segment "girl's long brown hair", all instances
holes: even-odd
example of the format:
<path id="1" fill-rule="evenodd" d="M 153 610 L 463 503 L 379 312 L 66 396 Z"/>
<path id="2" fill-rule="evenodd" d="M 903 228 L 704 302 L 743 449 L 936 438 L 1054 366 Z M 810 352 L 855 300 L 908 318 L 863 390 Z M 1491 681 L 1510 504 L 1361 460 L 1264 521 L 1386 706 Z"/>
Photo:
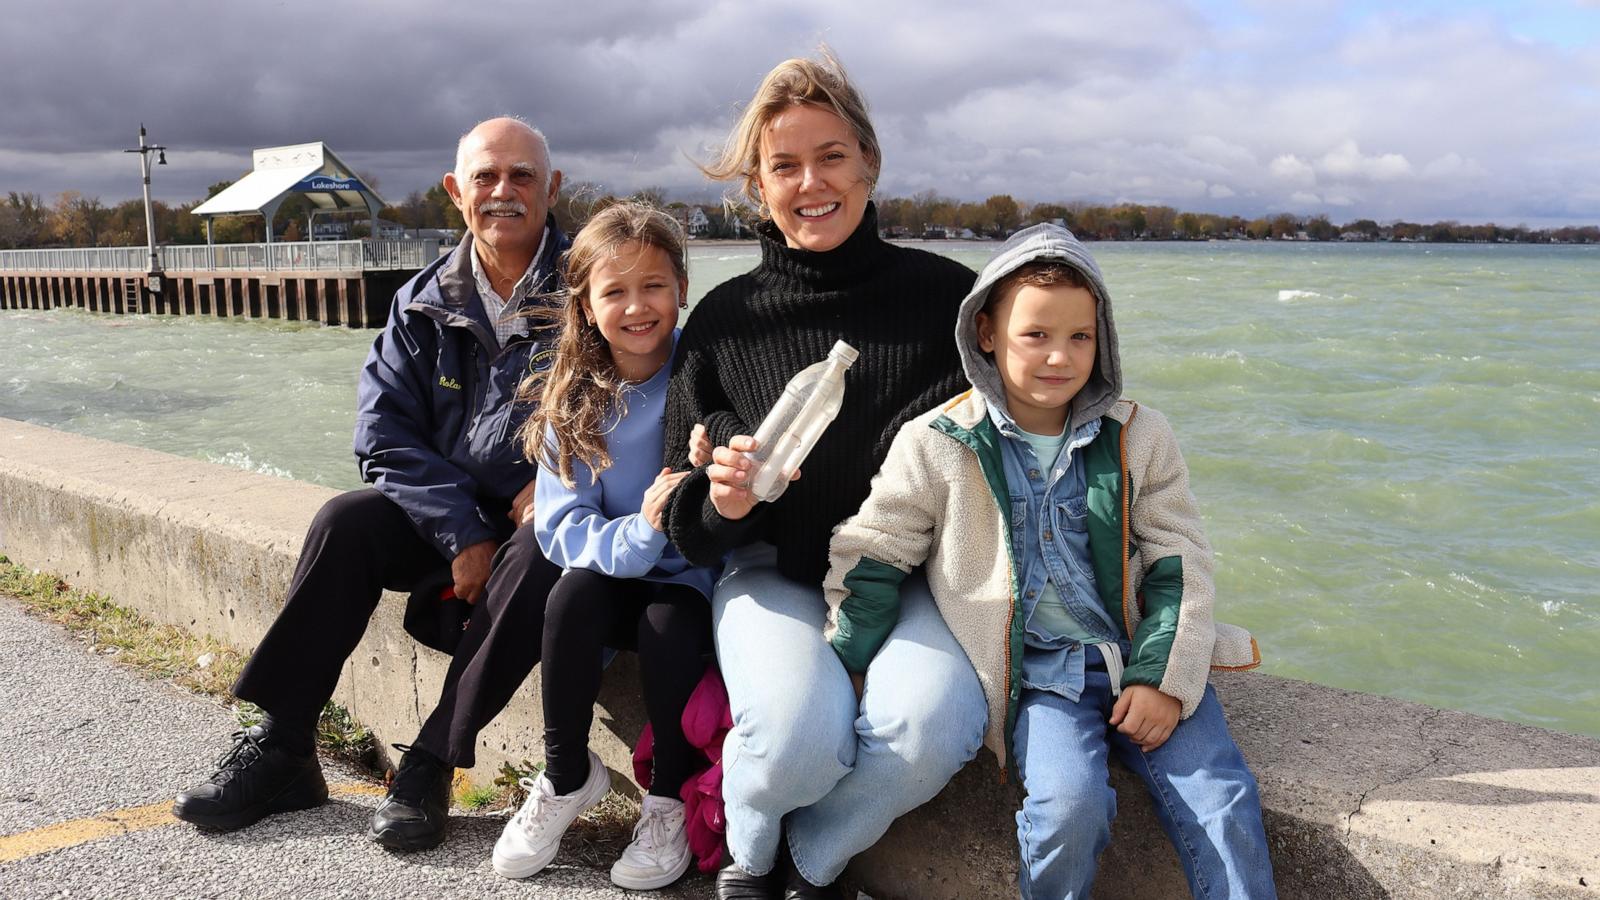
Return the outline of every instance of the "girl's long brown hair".
<path id="1" fill-rule="evenodd" d="M 547 321 L 544 327 L 561 329 L 553 363 L 546 371 L 530 373 L 519 386 L 515 402 L 539 404 L 517 433 L 526 458 L 557 474 L 566 487 L 575 487 L 574 461 L 581 461 L 595 478 L 613 463 L 605 437 L 624 408 L 619 400 L 627 384 L 617 373 L 608 344 L 596 325 L 586 320 L 582 300 L 588 296 L 593 269 L 599 262 L 613 257 L 623 245 L 634 242 L 662 250 L 668 256 L 680 284 L 686 283 L 685 238 L 681 227 L 670 215 L 643 202 L 624 200 L 604 208 L 582 227 L 564 258 L 563 287 L 554 306 L 532 313 Z M 555 436 L 554 444 L 546 443 L 547 430 Z"/>

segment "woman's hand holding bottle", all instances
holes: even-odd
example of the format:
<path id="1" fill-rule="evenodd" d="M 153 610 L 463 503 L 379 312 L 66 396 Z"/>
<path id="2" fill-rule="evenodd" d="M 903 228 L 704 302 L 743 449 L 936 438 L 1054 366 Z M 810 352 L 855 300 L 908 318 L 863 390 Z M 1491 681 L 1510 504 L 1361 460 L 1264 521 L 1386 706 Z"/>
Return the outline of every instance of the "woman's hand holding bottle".
<path id="1" fill-rule="evenodd" d="M 743 519 L 760 502 L 749 488 L 750 471 L 754 465 L 746 454 L 756 450 L 759 444 L 752 436 L 738 435 L 730 439 L 729 445 L 716 447 L 712 452 L 712 463 L 705 468 L 711 481 L 710 498 L 714 507 L 723 518 L 731 520 Z M 791 482 L 800 478 L 801 471 L 797 468 L 790 477 Z"/>

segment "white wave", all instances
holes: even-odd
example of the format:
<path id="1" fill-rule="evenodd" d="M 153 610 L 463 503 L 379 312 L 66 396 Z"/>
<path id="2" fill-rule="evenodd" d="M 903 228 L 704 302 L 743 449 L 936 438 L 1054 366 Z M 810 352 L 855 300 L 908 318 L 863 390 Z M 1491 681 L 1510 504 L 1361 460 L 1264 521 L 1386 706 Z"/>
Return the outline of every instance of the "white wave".
<path id="1" fill-rule="evenodd" d="M 1568 606 L 1564 601 L 1556 600 L 1545 600 L 1540 603 L 1541 610 L 1547 615 L 1556 615 L 1566 610 Z"/>
<path id="2" fill-rule="evenodd" d="M 1247 362 L 1247 358 L 1240 352 L 1236 350 L 1228 350 L 1220 353 L 1207 351 L 1199 354 L 1202 358 L 1213 360 L 1236 362 L 1242 364 Z"/>
<path id="3" fill-rule="evenodd" d="M 1279 302 L 1290 302 L 1324 297 L 1324 295 L 1314 291 L 1300 290 L 1279 290 L 1277 297 Z"/>
<path id="4" fill-rule="evenodd" d="M 207 461 L 260 474 L 269 475 L 293 480 L 293 474 L 288 470 L 263 462 L 256 462 L 246 453 L 242 451 L 231 451 L 220 455 L 209 453 L 205 454 Z"/>

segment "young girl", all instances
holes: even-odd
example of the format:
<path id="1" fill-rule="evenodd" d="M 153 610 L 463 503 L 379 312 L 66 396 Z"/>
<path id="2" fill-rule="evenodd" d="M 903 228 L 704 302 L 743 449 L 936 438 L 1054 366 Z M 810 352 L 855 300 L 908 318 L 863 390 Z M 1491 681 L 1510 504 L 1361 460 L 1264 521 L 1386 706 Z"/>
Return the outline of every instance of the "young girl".
<path id="1" fill-rule="evenodd" d="M 497 873 L 514 879 L 535 875 L 555 857 L 562 834 L 581 813 L 598 803 L 610 789 L 607 770 L 587 744 L 599 689 L 604 648 L 637 650 L 646 710 L 655 736 L 653 780 L 631 843 L 610 871 L 613 882 L 627 889 L 658 889 L 680 878 L 691 862 L 679 789 L 695 768 L 693 749 L 683 736 L 679 718 L 712 653 L 709 606 L 714 571 L 689 565 L 666 541 L 660 519 L 665 498 L 683 475 L 656 468 L 663 456 L 662 416 L 679 311 L 687 305 L 683 234 L 671 216 L 643 204 L 624 202 L 601 211 L 578 233 L 565 262 L 566 303 L 561 307 L 561 336 L 552 367 L 525 380 L 518 395 L 541 402 L 520 435 L 526 455 L 539 463 L 533 522 L 540 546 L 551 561 L 566 570 L 549 595 L 544 626 L 541 683 L 545 728 L 546 768 L 538 778 L 524 781 L 529 797 L 499 837 L 492 859 Z"/>

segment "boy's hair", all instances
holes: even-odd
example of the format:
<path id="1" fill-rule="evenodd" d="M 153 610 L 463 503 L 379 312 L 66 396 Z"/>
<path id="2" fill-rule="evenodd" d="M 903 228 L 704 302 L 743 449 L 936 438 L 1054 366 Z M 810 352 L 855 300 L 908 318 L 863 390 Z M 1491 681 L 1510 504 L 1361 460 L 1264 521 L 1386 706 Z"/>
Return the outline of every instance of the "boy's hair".
<path id="1" fill-rule="evenodd" d="M 862 97 L 829 47 L 819 46 L 819 59 L 794 58 L 783 61 L 767 74 L 730 134 L 719 157 L 708 164 L 697 164 L 703 173 L 714 180 L 739 182 L 737 188 L 739 199 L 759 210 L 763 207 L 759 187 L 761 133 L 774 117 L 795 105 L 809 105 L 832 112 L 845 122 L 857 139 L 864 157 L 869 185 L 877 181 L 882 160 L 881 149 Z M 731 203 L 735 196 L 730 192 L 728 199 Z"/>
<path id="2" fill-rule="evenodd" d="M 607 343 L 597 325 L 588 321 L 583 310 L 594 268 L 629 242 L 659 248 L 668 258 L 681 285 L 687 281 L 684 232 L 673 216 L 642 202 L 625 200 L 606 207 L 583 225 L 563 259 L 564 286 L 552 307 L 538 308 L 527 314 L 545 321 L 541 328 L 560 330 L 553 363 L 546 371 L 532 371 L 519 385 L 516 402 L 539 404 L 517 433 L 525 457 L 558 474 L 564 486 L 575 487 L 573 460 L 583 461 L 594 479 L 613 463 L 605 438 L 626 383 L 618 374 Z M 545 442 L 546 429 L 554 433 L 554 445 Z"/>
<path id="3" fill-rule="evenodd" d="M 1087 290 L 1093 293 L 1091 282 L 1080 270 L 1063 262 L 1048 259 L 1031 261 L 1004 275 L 992 285 L 981 312 L 992 314 L 994 307 L 1024 286 L 1049 287 L 1062 284 Z"/>

